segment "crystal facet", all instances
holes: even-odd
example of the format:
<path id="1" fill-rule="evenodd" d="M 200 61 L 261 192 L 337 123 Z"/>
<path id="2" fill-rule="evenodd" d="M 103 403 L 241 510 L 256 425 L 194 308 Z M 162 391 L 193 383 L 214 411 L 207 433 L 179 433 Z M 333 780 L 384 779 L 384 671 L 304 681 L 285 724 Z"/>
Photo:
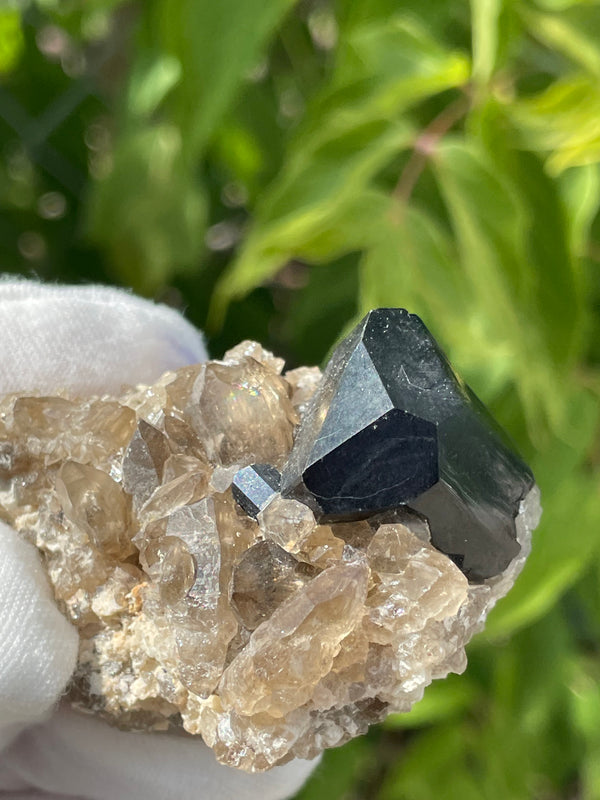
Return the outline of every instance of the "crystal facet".
<path id="1" fill-rule="evenodd" d="M 499 597 L 509 591 L 529 552 L 531 533 L 539 517 L 539 493 L 525 467 L 512 455 L 469 390 L 456 379 L 423 325 L 405 312 L 386 310 L 373 313 L 337 350 L 323 378 L 317 368 L 299 368 L 281 375 L 284 362 L 250 341 L 227 352 L 223 361 L 190 366 L 162 376 L 153 386 L 131 389 L 118 398 L 0 397 L 0 517 L 38 547 L 57 601 L 80 635 L 79 662 L 67 693 L 75 706 L 93 711 L 125 729 L 164 730 L 175 725 L 201 737 L 222 763 L 252 772 L 263 771 L 296 757 L 311 758 L 358 735 L 392 711 L 408 711 L 432 680 L 466 668 L 465 647 Z M 279 470 L 285 466 L 286 493 L 281 493 Z"/>
<path id="2" fill-rule="evenodd" d="M 253 464 L 238 471 L 233 478 L 232 487 L 232 492 L 235 499 L 239 504 L 250 516 L 255 518 L 279 492 L 281 479 L 280 473 L 273 467 L 267 464 Z"/>
<path id="3" fill-rule="evenodd" d="M 282 494 L 307 502 L 320 517 L 339 519 L 365 516 L 405 504 L 427 517 L 434 545 L 452 558 L 471 580 L 481 580 L 501 573 L 518 553 L 514 520 L 521 501 L 534 484 L 531 472 L 508 446 L 500 430 L 471 390 L 457 377 L 423 322 L 403 309 L 380 309 L 370 312 L 335 351 L 297 433 L 293 450 L 282 474 Z"/>
<path id="4" fill-rule="evenodd" d="M 234 569 L 231 585 L 232 604 L 244 626 L 249 630 L 255 630 L 261 622 L 271 617 L 275 609 L 286 599 L 292 595 L 319 572 L 317 568 L 302 562 L 273 542 L 265 540 L 257 543 L 246 551 Z"/>

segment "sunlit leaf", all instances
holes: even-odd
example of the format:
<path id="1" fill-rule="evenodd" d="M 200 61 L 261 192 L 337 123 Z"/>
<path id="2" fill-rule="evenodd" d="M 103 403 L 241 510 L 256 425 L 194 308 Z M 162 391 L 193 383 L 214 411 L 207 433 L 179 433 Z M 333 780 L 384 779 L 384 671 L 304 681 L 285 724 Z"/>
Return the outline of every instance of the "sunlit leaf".
<path id="1" fill-rule="evenodd" d="M 595 167 L 589 167 L 587 181 L 583 175 L 577 183 L 582 190 L 578 196 L 576 212 L 569 204 L 569 182 L 576 179 L 565 174 L 562 181 L 552 180 L 544 170 L 540 159 L 529 153 L 520 153 L 513 163 L 513 174 L 516 188 L 529 209 L 530 223 L 527 235 L 528 259 L 534 278 L 534 289 L 530 304 L 523 306 L 523 313 L 538 327 L 550 357 L 562 370 L 571 368 L 580 356 L 588 325 L 584 299 L 585 281 L 579 256 L 585 252 L 586 246 L 580 241 L 578 249 L 573 249 L 571 242 L 574 236 L 588 236 L 591 222 L 597 211 L 598 196 L 594 176 Z M 561 373 L 555 373 L 555 379 L 561 380 Z"/>
<path id="2" fill-rule="evenodd" d="M 557 185 L 563 198 L 566 214 L 566 221 L 569 226 L 570 234 L 570 249 L 574 256 L 586 256 L 592 224 L 598 213 L 600 206 L 600 164 L 595 164 L 575 169 L 569 170 L 563 173 Z"/>
<path id="3" fill-rule="evenodd" d="M 412 142 L 412 129 L 407 123 L 398 119 L 400 114 L 420 99 L 463 83 L 468 75 L 468 63 L 465 57 L 442 48 L 411 19 L 397 17 L 382 24 L 366 24 L 355 29 L 340 51 L 331 82 L 308 113 L 306 122 L 292 142 L 283 169 L 256 209 L 254 224 L 237 259 L 219 284 L 213 309 L 215 319 L 220 318 L 229 300 L 244 293 L 273 273 L 291 257 L 303 257 L 309 260 L 337 257 L 342 252 L 364 247 L 373 234 L 373 222 L 384 217 L 386 202 L 381 196 L 369 191 L 369 182 L 386 163 Z"/>
<path id="4" fill-rule="evenodd" d="M 141 117 L 149 115 L 158 107 L 168 93 L 177 83 L 180 79 L 182 74 L 180 62 L 172 56 L 157 56 L 153 57 L 149 56 L 145 59 L 140 59 L 136 64 L 132 73 L 128 90 L 128 110 L 132 115 Z"/>
<path id="5" fill-rule="evenodd" d="M 431 796 L 441 796 L 455 800 L 480 800 L 481 796 L 478 779 L 467 766 L 468 752 L 473 749 L 474 739 L 473 732 L 465 725 L 451 722 L 431 729 L 419 736 L 401 756 L 388 775 L 377 800 L 431 800 Z"/>
<path id="6" fill-rule="evenodd" d="M 481 83 L 489 82 L 494 70 L 498 48 L 499 18 L 502 6 L 502 0 L 471 0 L 473 64 L 472 74 L 475 81 Z"/>
<path id="7" fill-rule="evenodd" d="M 371 240 L 389 207 L 389 200 L 380 194 L 367 188 L 370 177 L 394 154 L 406 147 L 412 139 L 409 130 L 403 125 L 374 125 L 355 132 L 353 138 L 357 145 L 363 137 L 364 145 L 358 147 L 341 163 L 328 160 L 327 147 L 312 154 L 301 170 L 299 161 L 290 163 L 290 173 L 283 176 L 276 190 L 268 199 L 272 208 L 278 211 L 271 218 L 256 223 L 249 233 L 238 258 L 224 275 L 216 291 L 213 308 L 214 318 L 217 322 L 230 300 L 245 293 L 272 275 L 291 258 L 301 258 L 316 262 L 323 258 L 334 258 L 353 249 L 361 249 Z"/>
<path id="8" fill-rule="evenodd" d="M 153 43 L 168 55 L 178 60 L 184 77 L 173 94 L 174 114 L 186 137 L 185 147 L 188 152 L 197 153 L 205 146 L 226 112 L 248 71 L 259 57 L 266 41 L 286 13 L 294 4 L 295 0 L 247 0 L 243 3 L 232 0 L 221 0 L 217 3 L 194 0 L 165 0 L 155 4 L 149 24 Z"/>
<path id="9" fill-rule="evenodd" d="M 484 320 L 485 342 L 504 346 L 511 357 L 511 371 L 534 438 L 542 434 L 545 419 L 550 426 L 559 426 L 564 411 L 559 374 L 553 362 L 553 341 L 539 324 L 546 313 L 545 307 L 550 300 L 568 315 L 577 313 L 571 277 L 567 278 L 560 294 L 553 294 L 555 283 L 538 270 L 546 267 L 540 245 L 545 247 L 546 241 L 536 242 L 537 227 L 531 227 L 537 215 L 534 204 L 528 205 L 527 181 L 517 173 L 509 176 L 478 148 L 448 141 L 442 145 L 433 163 L 440 189 L 447 204 L 457 242 L 464 279 L 473 292 L 473 302 Z M 562 262 L 555 267 L 562 282 L 564 271 L 569 276 L 570 264 L 563 233 L 554 246 L 563 246 Z M 569 341 L 578 334 L 577 326 L 565 324 L 561 332 L 561 352 L 569 353 Z M 552 324 L 563 322 L 552 312 Z M 553 234 L 560 235 L 560 228 L 553 227 Z M 536 201 L 547 202 L 547 197 L 538 197 Z M 551 224 L 560 226 L 560 217 Z M 532 260 L 530 248 L 535 252 Z"/>
<path id="10" fill-rule="evenodd" d="M 560 9 L 561 13 L 544 13 L 522 6 L 520 12 L 531 35 L 550 48 L 562 53 L 574 62 L 583 67 L 595 76 L 600 78 L 600 50 L 598 46 L 598 37 L 600 33 L 600 16 L 598 7 L 593 4 L 579 3 L 571 5 L 566 9 Z"/>
<path id="11" fill-rule="evenodd" d="M 14 68 L 18 62 L 22 54 L 24 47 L 24 41 L 21 26 L 21 14 L 18 8 L 6 8 L 0 10 L 0 74 L 7 72 Z"/>
<path id="12" fill-rule="evenodd" d="M 396 213 L 391 216 L 386 230 L 366 252 L 361 263 L 361 310 L 364 314 L 371 308 L 388 305 L 405 307 L 421 316 L 451 355 L 453 362 L 490 396 L 501 390 L 512 374 L 510 353 L 502 342 L 492 342 L 488 336 L 485 340 L 494 356 L 483 363 L 481 355 L 487 348 L 473 348 L 473 342 L 481 342 L 484 335 L 485 320 L 483 314 L 474 301 L 472 289 L 461 280 L 458 254 L 451 239 L 430 215 L 413 205 L 405 208 L 396 208 Z M 482 367 L 486 368 L 483 380 Z"/>
<path id="13" fill-rule="evenodd" d="M 551 174 L 556 175 L 570 167 L 592 164 L 600 161 L 600 86 L 597 79 L 579 75 L 553 82 L 545 91 L 533 98 L 516 103 L 511 110 L 512 116 L 521 129 L 523 146 L 548 154 L 547 165 Z"/>

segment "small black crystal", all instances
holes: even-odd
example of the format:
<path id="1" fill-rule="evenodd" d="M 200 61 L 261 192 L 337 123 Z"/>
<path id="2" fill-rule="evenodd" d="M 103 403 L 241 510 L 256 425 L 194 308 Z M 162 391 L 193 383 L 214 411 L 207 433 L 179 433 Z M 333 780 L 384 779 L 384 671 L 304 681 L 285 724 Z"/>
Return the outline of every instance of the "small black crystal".
<path id="1" fill-rule="evenodd" d="M 454 560 L 471 580 L 479 581 L 502 572 L 519 551 L 514 521 L 521 500 L 534 483 L 532 473 L 511 448 L 501 430 L 471 390 L 457 376 L 420 318 L 402 309 L 379 309 L 371 311 L 335 351 L 298 431 L 293 448 L 282 475 L 282 494 L 306 502 L 322 520 L 343 520 L 365 517 L 406 504 L 428 519 L 433 544 Z"/>
<path id="2" fill-rule="evenodd" d="M 280 490 L 281 476 L 277 469 L 267 464 L 254 464 L 241 469 L 235 474 L 232 484 L 232 493 L 234 498 L 249 516 L 256 518 L 260 511 L 264 509 Z"/>

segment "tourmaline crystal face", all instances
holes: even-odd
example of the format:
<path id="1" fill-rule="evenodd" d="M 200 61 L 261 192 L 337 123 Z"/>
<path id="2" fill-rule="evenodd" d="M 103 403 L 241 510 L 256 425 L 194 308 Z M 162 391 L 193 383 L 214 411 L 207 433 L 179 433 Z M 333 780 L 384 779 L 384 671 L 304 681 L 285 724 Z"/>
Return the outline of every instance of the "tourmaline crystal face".
<path id="1" fill-rule="evenodd" d="M 0 399 L 0 515 L 40 549 L 59 606 L 80 632 L 79 662 L 70 689 L 71 700 L 125 728 L 149 730 L 179 726 L 203 739 L 221 762 L 249 771 L 263 771 L 294 757 L 310 758 L 359 734 L 392 711 L 408 711 L 432 680 L 465 668 L 464 645 L 482 625 L 491 606 L 510 589 L 525 560 L 539 515 L 538 493 L 528 470 L 509 449 L 477 399 L 455 376 L 421 321 L 400 309 L 373 311 L 337 350 L 323 376 L 316 368 L 299 368 L 281 375 L 284 363 L 252 342 L 243 342 L 217 362 L 191 366 L 164 375 L 155 385 L 127 391 L 119 398 L 7 397 Z"/>
<path id="2" fill-rule="evenodd" d="M 506 444 L 503 436 L 473 392 L 457 377 L 423 322 L 403 309 L 390 308 L 371 311 L 335 352 L 295 437 L 294 446 L 283 473 L 282 494 L 306 501 L 321 518 L 346 519 L 365 517 L 385 509 L 408 505 L 428 518 L 433 544 L 452 558 L 471 580 L 480 580 L 500 574 L 519 552 L 514 521 L 520 503 L 534 484 L 531 471 Z"/>
<path id="3" fill-rule="evenodd" d="M 268 506 L 280 489 L 281 479 L 280 473 L 272 466 L 265 464 L 252 464 L 241 469 L 237 472 L 233 480 L 232 487 L 233 496 L 243 509 L 251 516 L 255 518 L 261 510 Z"/>

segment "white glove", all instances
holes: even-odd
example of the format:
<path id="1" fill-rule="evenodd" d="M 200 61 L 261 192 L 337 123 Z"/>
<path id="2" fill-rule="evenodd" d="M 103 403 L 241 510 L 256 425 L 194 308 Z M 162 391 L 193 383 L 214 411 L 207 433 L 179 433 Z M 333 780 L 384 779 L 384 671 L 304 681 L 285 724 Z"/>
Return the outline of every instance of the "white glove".
<path id="1" fill-rule="evenodd" d="M 0 522 L 0 800 L 37 798 L 42 799 L 130 800 L 282 800 L 299 789 L 316 763 L 298 760 L 260 775 L 249 775 L 218 764 L 210 750 L 198 740 L 171 734 L 140 734 L 120 732 L 99 720 L 57 705 L 76 663 L 77 632 L 57 610 L 36 549 Z M 100 287 L 51 287 L 29 282 L 0 281 L 0 393 L 72 389 L 81 394 L 118 392 L 123 385 L 154 381 L 163 371 L 207 359 L 202 335 L 173 310 L 136 298 L 122 291 Z"/>

